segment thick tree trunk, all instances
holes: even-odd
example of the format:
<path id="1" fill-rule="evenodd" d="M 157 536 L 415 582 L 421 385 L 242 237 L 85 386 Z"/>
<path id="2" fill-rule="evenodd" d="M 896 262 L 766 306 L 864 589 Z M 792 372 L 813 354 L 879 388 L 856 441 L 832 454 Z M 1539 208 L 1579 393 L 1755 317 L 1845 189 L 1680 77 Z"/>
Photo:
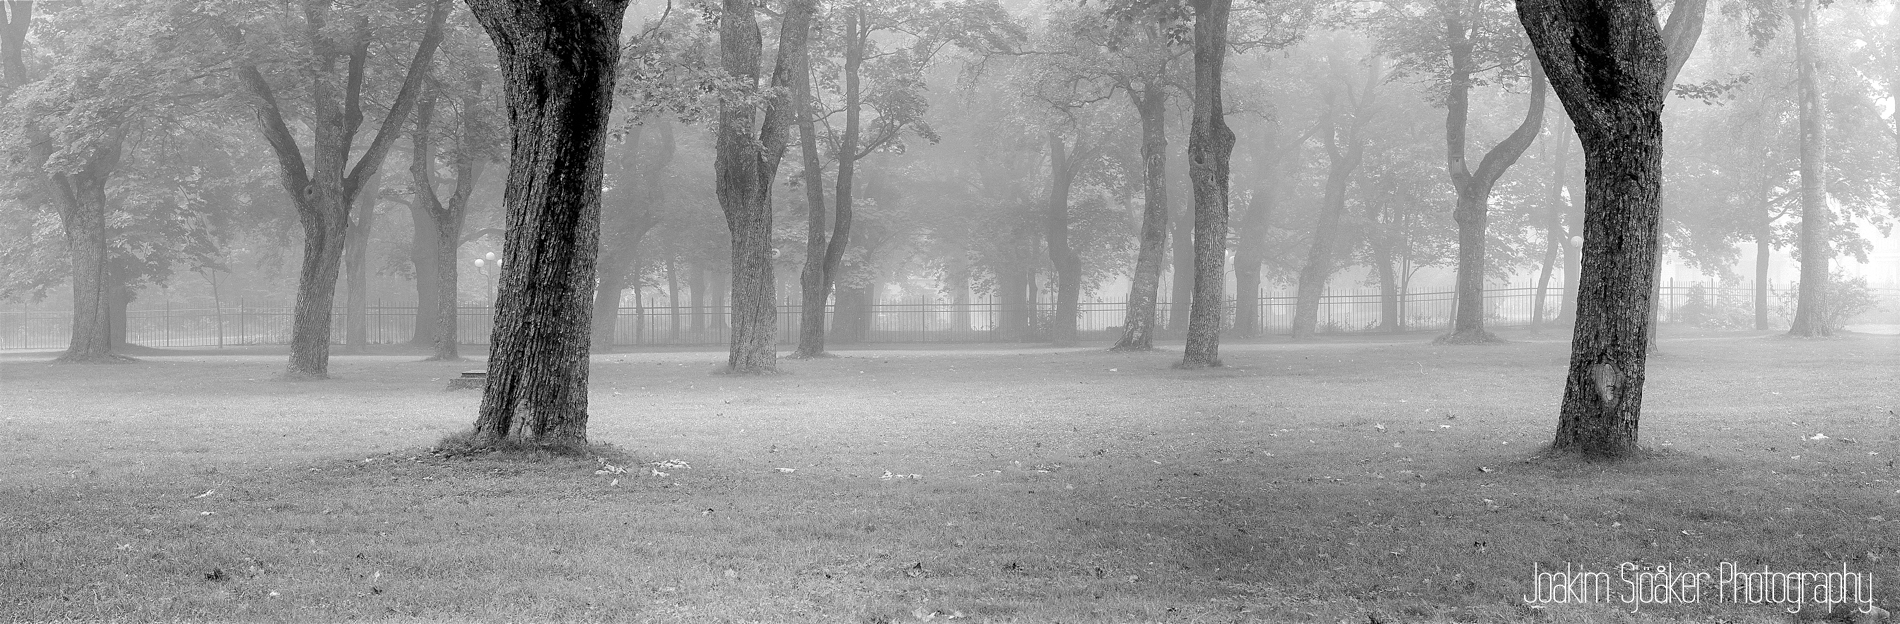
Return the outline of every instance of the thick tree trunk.
<path id="1" fill-rule="evenodd" d="M 1661 112 L 1668 89 L 1665 78 L 1668 61 L 1653 7 L 1647 0 L 1517 0 L 1521 20 L 1581 138 L 1586 166 L 1586 203 L 1582 271 L 1570 366 L 1553 450 L 1598 458 L 1620 458 L 1636 452 L 1646 359 L 1648 308 L 1659 226 L 1662 143 Z"/>
<path id="2" fill-rule="evenodd" d="M 487 382 L 474 432 L 477 440 L 490 444 L 504 440 L 546 445 L 573 445 L 586 443 L 588 356 L 606 136 L 619 54 L 619 35 L 627 0 L 593 0 L 555 5 L 515 0 L 468 0 L 470 7 L 497 46 L 512 134 L 511 164 L 504 195 L 507 229 L 497 315 L 491 337 Z"/>
<path id="3" fill-rule="evenodd" d="M 1056 304 L 1051 318 L 1050 341 L 1057 346 L 1072 346 L 1076 343 L 1077 315 L 1081 277 L 1080 253 L 1070 245 L 1068 236 L 1070 226 L 1068 212 L 1069 196 L 1076 176 L 1090 154 L 1078 136 L 1071 152 L 1067 150 L 1060 136 L 1050 133 L 1049 138 L 1051 171 L 1050 188 L 1044 215 L 1044 234 L 1051 263 L 1056 272 Z"/>
<path id="4" fill-rule="evenodd" d="M 1228 228 L 1229 159 L 1236 138 L 1224 120 L 1222 97 L 1222 71 L 1227 45 L 1227 27 L 1231 0 L 1190 0 L 1194 10 L 1194 99 L 1188 151 L 1189 172 L 1195 198 L 1194 225 L 1194 284 L 1184 356 L 1179 368 L 1191 369 L 1222 366 L 1217 350 L 1224 314 L 1225 247 Z"/>
<path id="5" fill-rule="evenodd" d="M 1153 348 L 1153 336 L 1156 326 L 1156 303 L 1167 237 L 1168 215 L 1166 177 L 1166 152 L 1165 111 L 1166 87 L 1158 82 L 1148 82 L 1138 91 L 1131 90 L 1130 94 L 1142 124 L 1141 154 L 1144 162 L 1144 203 L 1138 255 L 1127 301 L 1122 335 L 1112 351 L 1147 351 Z"/>
<path id="6" fill-rule="evenodd" d="M 1796 310 L 1788 334 L 1792 336 L 1813 337 L 1831 335 L 1833 329 L 1827 296 L 1830 279 L 1832 212 L 1827 204 L 1826 169 L 1826 114 L 1814 47 L 1813 0 L 1796 0 L 1791 6 L 1796 41 L 1798 100 L 1800 136 L 1801 218 L 1799 231 L 1800 277 L 1797 293 Z"/>
<path id="7" fill-rule="evenodd" d="M 350 223 L 346 231 L 345 255 L 344 259 L 347 275 L 345 332 L 347 344 L 352 352 L 362 353 L 368 344 L 367 311 L 369 268 L 369 242 L 373 231 L 375 216 L 374 210 L 380 187 L 380 174 L 372 175 L 364 190 L 356 195 L 356 205 L 352 208 Z"/>
<path id="8" fill-rule="evenodd" d="M 118 163 L 124 135 L 120 133 L 96 150 L 79 172 L 51 174 L 47 179 L 66 237 L 73 292 L 72 330 L 67 350 L 54 361 L 62 363 L 106 363 L 130 360 L 113 352 L 111 304 L 109 292 L 112 281 L 109 268 L 106 182 Z"/>
<path id="9" fill-rule="evenodd" d="M 776 372 L 776 286 L 773 262 L 771 189 L 786 144 L 792 109 L 782 91 L 792 81 L 793 68 L 809 61 L 806 44 L 816 0 L 794 0 L 785 6 L 777 57 L 770 84 L 781 92 L 766 101 L 763 124 L 752 134 L 759 113 L 750 102 L 736 102 L 720 107 L 715 162 L 717 193 L 731 234 L 732 298 L 732 331 L 727 372 L 745 374 Z M 747 0 L 723 0 L 724 13 L 720 21 L 721 59 L 727 74 L 749 85 L 757 85 L 761 52 L 760 31 L 754 15 L 755 5 Z"/>

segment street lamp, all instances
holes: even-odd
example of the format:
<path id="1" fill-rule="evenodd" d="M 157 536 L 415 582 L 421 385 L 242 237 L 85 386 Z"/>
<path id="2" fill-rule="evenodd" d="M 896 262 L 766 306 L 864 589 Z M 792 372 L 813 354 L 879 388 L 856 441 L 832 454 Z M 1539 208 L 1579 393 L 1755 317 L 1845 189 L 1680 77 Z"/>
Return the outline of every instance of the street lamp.
<path id="1" fill-rule="evenodd" d="M 491 309 L 495 304 L 499 273 L 503 263 L 494 252 L 489 252 L 473 260 L 474 265 L 486 276 L 491 278 L 492 285 L 489 290 Z M 492 273 L 487 268 L 491 263 L 495 269 Z"/>

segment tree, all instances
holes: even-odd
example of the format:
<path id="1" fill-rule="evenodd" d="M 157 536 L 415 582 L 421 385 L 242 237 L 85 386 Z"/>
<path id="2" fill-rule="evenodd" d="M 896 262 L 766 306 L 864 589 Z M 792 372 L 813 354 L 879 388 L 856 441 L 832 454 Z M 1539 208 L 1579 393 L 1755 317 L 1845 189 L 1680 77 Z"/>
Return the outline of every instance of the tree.
<path id="1" fill-rule="evenodd" d="M 1467 157 L 1471 92 L 1491 67 L 1502 70 L 1505 79 L 1515 79 L 1524 58 L 1518 30 L 1508 26 L 1508 16 L 1497 3 L 1437 0 L 1428 7 L 1392 6 L 1379 16 L 1389 50 L 1397 57 L 1400 72 L 1426 74 L 1442 82 L 1445 110 L 1445 171 L 1458 197 L 1452 216 L 1458 227 L 1459 250 L 1453 330 L 1440 340 L 1450 343 L 1479 343 L 1497 340 L 1484 329 L 1484 292 L 1490 196 L 1495 185 L 1535 139 L 1542 124 L 1547 83 L 1534 62 L 1528 70 L 1531 87 L 1525 117 L 1515 130 L 1483 154 L 1474 170 Z"/>
<path id="2" fill-rule="evenodd" d="M 193 47 L 195 43 L 164 9 L 146 3 L 115 1 L 40 16 L 45 27 L 33 43 L 38 52 L 52 59 L 38 78 L 27 76 L 26 51 L 34 4 L 13 1 L 0 8 L 0 68 L 4 69 L 9 159 L 15 190 L 26 207 L 52 206 L 64 240 L 66 273 L 72 286 L 73 322 L 68 349 L 55 361 L 84 363 L 127 361 L 113 350 L 124 334 L 124 310 L 137 284 L 168 279 L 174 261 L 200 260 L 213 245 L 203 219 L 202 183 L 172 159 L 182 152 L 210 152 L 213 142 L 177 138 L 190 130 L 188 116 L 203 102 L 217 97 L 201 83 L 206 64 Z"/>
<path id="3" fill-rule="evenodd" d="M 1568 373 L 1553 450 L 1597 458 L 1621 458 L 1635 453 L 1646 361 L 1648 310 L 1660 215 L 1662 132 L 1661 113 L 1667 89 L 1668 58 L 1653 5 L 1646 0 L 1516 0 L 1520 19 L 1543 67 L 1578 132 L 1586 163 L 1584 238 L 1576 324 Z"/>
<path id="4" fill-rule="evenodd" d="M 1227 29 L 1231 0 L 1190 0 L 1194 11 L 1194 98 L 1188 150 L 1189 171 L 1195 197 L 1194 242 L 1195 251 L 1194 282 L 1186 346 L 1180 367 L 1190 369 L 1222 366 L 1217 352 L 1223 320 L 1229 177 L 1229 159 L 1236 138 L 1225 122 L 1222 105 L 1222 70 L 1227 50 Z"/>
<path id="5" fill-rule="evenodd" d="M 1378 84 L 1382 77 L 1380 60 L 1375 56 L 1368 60 L 1364 83 L 1356 91 L 1349 82 L 1343 90 L 1331 83 L 1322 88 L 1325 109 L 1321 139 L 1328 155 L 1329 170 L 1309 253 L 1299 276 L 1295 314 L 1291 334 L 1297 338 L 1308 338 L 1316 329 L 1320 299 L 1336 268 L 1335 250 L 1347 204 L 1347 193 L 1355 172 L 1363 161 L 1367 144 L 1366 127 L 1373 116 Z M 1333 75 L 1342 81 L 1349 75 L 1338 55 L 1333 55 L 1330 63 Z"/>
<path id="6" fill-rule="evenodd" d="M 763 96 L 763 116 L 753 97 L 735 98 L 723 103 L 719 113 L 715 162 L 717 192 L 732 239 L 732 330 L 727 372 L 750 374 L 776 372 L 776 318 L 771 191 L 783 151 L 787 146 L 791 109 L 782 90 L 792 81 L 793 68 L 809 61 L 806 47 L 816 0 L 793 0 L 783 13 L 777 57 L 771 76 L 771 92 Z M 749 91 L 757 87 L 761 61 L 761 37 L 753 3 L 747 0 L 723 0 L 720 28 L 721 59 L 726 72 Z"/>
<path id="7" fill-rule="evenodd" d="M 1792 0 L 1789 4 L 1794 32 L 1798 90 L 1796 99 L 1800 128 L 1799 143 L 1801 186 L 1799 247 L 1802 284 L 1809 287 L 1799 289 L 1795 314 L 1788 332 L 1791 336 L 1814 337 L 1831 335 L 1826 296 L 1830 279 L 1830 260 L 1834 253 L 1829 241 L 1832 213 L 1827 204 L 1827 124 L 1816 49 L 1814 0 Z"/>
<path id="8" fill-rule="evenodd" d="M 233 52 L 236 77 L 278 162 L 282 185 L 297 212 L 304 231 L 304 248 L 286 379 L 327 379 L 332 311 L 351 209 L 356 197 L 375 176 L 417 98 L 442 35 L 450 4 L 445 0 L 435 0 L 423 21 L 420 39 L 384 117 L 365 148 L 352 166 L 353 143 L 362 124 L 374 29 L 367 14 L 352 11 L 339 15 L 329 0 L 304 0 L 300 20 L 286 19 L 282 33 L 265 32 L 266 25 L 249 31 L 225 15 L 215 16 L 214 30 Z M 296 46 L 282 62 L 308 68 L 310 148 L 308 159 L 289 123 L 288 106 L 277 97 L 278 87 L 273 85 L 256 56 L 279 35 Z"/>
<path id="9" fill-rule="evenodd" d="M 459 361 L 458 336 L 459 303 L 458 299 L 459 265 L 457 258 L 469 201 L 487 158 L 482 100 L 482 81 L 479 74 L 462 83 L 456 110 L 458 122 L 451 147 L 445 155 L 455 178 L 446 202 L 437 190 L 436 177 L 438 158 L 434 147 L 438 132 L 434 125 L 441 88 L 432 88 L 425 92 L 416 109 L 409 173 L 415 190 L 414 205 L 425 218 L 415 224 L 419 231 L 426 229 L 430 234 L 417 238 L 434 246 L 426 251 L 433 270 L 423 271 L 419 262 L 416 276 L 419 287 L 429 289 L 433 296 L 418 298 L 416 333 L 425 334 L 423 322 L 433 323 L 426 333 L 430 338 L 431 354 L 429 361 Z M 435 306 L 431 312 L 423 309 L 428 303 Z"/>
<path id="10" fill-rule="evenodd" d="M 521 0 L 467 0 L 470 8 L 495 43 L 512 135 L 509 172 L 504 197 L 507 221 L 504 261 L 489 359 L 488 378 L 474 430 L 476 439 L 487 444 L 506 440 L 567 446 L 586 442 L 588 346 L 605 144 L 620 53 L 619 36 L 627 0 L 574 0 L 556 3 Z"/>

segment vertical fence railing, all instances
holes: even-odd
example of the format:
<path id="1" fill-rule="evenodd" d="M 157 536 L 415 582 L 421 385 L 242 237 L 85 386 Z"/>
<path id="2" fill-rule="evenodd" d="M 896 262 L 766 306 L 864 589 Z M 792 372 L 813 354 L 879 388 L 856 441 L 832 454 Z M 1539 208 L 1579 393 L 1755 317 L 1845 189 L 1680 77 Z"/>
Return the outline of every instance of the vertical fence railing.
<path id="1" fill-rule="evenodd" d="M 287 344 L 294 310 L 286 307 L 258 307 L 241 299 L 232 307 L 178 310 L 168 303 L 159 308 L 125 313 L 125 340 L 130 343 L 155 347 L 210 347 Z M 1001 303 L 988 299 L 959 304 L 924 298 L 864 305 L 861 336 L 833 330 L 829 343 L 972 343 L 1004 341 Z M 1318 333 L 1435 330 L 1447 327 L 1455 304 L 1452 292 L 1412 292 L 1385 294 L 1374 292 L 1329 292 L 1318 301 Z M 719 307 L 622 306 L 612 319 L 616 345 L 718 345 L 730 340 L 729 312 Z M 1546 288 L 1540 307 L 1536 288 L 1522 287 L 1486 290 L 1485 315 L 1488 327 L 1521 327 L 1552 321 L 1562 313 L 1565 295 L 1561 287 Z M 70 312 L 21 308 L 0 312 L 0 349 L 64 349 L 71 333 Z M 1732 309 L 1753 314 L 1754 288 L 1667 284 L 1662 288 L 1659 315 L 1664 322 L 1683 321 L 1685 310 Z M 373 344 L 407 343 L 416 331 L 416 307 L 379 305 L 366 309 L 366 338 Z M 1077 329 L 1083 339 L 1105 341 L 1118 337 L 1125 314 L 1125 301 L 1080 302 L 1077 312 Z M 1289 334 L 1298 303 L 1296 296 L 1263 293 L 1256 301 L 1259 335 Z M 487 344 L 494 312 L 487 306 L 458 307 L 457 338 L 462 344 Z M 780 343 L 796 343 L 803 312 L 795 300 L 779 302 L 778 329 Z M 1029 315 L 1037 332 L 1045 330 L 1054 304 L 1045 300 L 1034 303 Z M 1156 303 L 1158 324 L 1164 327 L 1185 308 L 1165 301 Z M 336 310 L 332 335 L 340 345 L 346 337 L 346 313 Z M 827 306 L 829 323 L 837 323 L 837 306 Z M 1777 305 L 1778 296 L 1770 295 L 1769 306 Z M 1234 301 L 1227 310 L 1231 324 Z"/>

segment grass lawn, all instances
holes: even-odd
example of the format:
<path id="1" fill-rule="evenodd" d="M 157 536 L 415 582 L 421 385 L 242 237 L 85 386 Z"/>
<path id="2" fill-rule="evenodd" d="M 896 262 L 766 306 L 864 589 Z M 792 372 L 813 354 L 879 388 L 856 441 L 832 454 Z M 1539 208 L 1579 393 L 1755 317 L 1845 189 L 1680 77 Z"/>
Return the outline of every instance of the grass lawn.
<path id="1" fill-rule="evenodd" d="M 466 364 L 419 363 L 414 356 L 336 356 L 330 382 L 280 383 L 281 355 L 163 355 L 125 366 L 53 366 L 16 356 L 0 360 L 0 621 L 290 621 L 1015 622 L 1784 621 L 1777 606 L 1691 604 L 1524 606 L 1535 566 L 1616 572 L 1623 561 L 1714 573 L 1721 561 L 1782 571 L 1854 570 L 1872 574 L 1875 594 L 1890 611 L 1900 596 L 1900 337 L 1862 335 L 1806 342 L 1746 332 L 1676 337 L 1651 361 L 1642 436 L 1657 456 L 1617 466 L 1530 459 L 1553 432 L 1568 341 L 1519 333 L 1509 345 L 1461 347 L 1351 341 L 1227 345 L 1225 370 L 1172 371 L 1179 347 L 1148 355 L 1085 350 L 961 349 L 858 351 L 837 359 L 783 362 L 790 375 L 745 379 L 712 374 L 723 353 L 597 354 L 594 369 L 590 437 L 618 448 L 605 475 L 598 460 L 439 457 L 429 447 L 472 422 L 478 393 L 442 389 Z"/>

